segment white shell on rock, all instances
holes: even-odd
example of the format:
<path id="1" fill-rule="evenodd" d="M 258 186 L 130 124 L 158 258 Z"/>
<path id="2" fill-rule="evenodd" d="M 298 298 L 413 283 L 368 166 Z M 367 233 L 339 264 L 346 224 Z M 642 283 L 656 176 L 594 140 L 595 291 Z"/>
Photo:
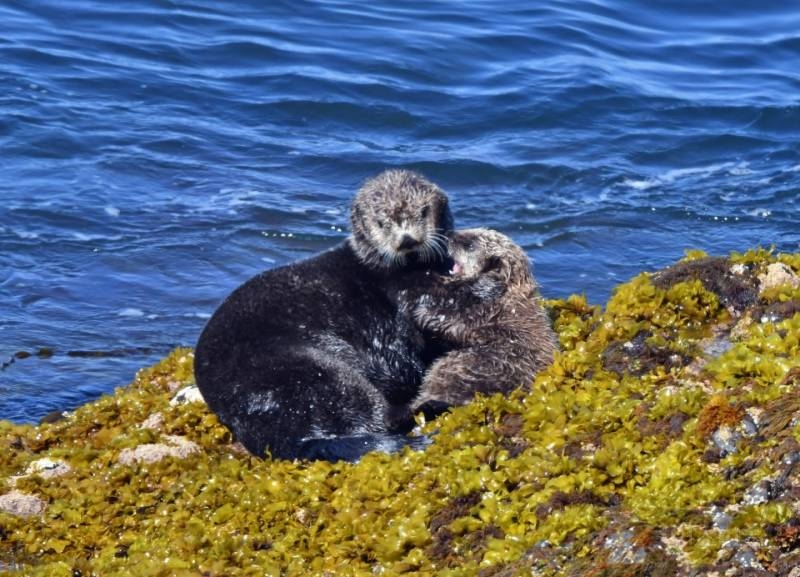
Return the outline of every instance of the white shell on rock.
<path id="1" fill-rule="evenodd" d="M 170 405 L 173 406 L 197 402 L 206 403 L 199 389 L 196 385 L 190 385 L 179 390 L 170 401 Z"/>
<path id="2" fill-rule="evenodd" d="M 43 458 L 38 460 L 31 462 L 26 469 L 25 474 L 28 475 L 37 474 L 43 478 L 51 478 L 63 475 L 71 471 L 71 467 L 66 462 L 58 460 L 54 460 L 47 458 Z"/>
<path id="3" fill-rule="evenodd" d="M 44 479 L 49 479 L 63 475 L 71 471 L 71 467 L 64 461 L 50 459 L 45 457 L 37 460 L 30 463 L 22 474 L 10 477 L 10 485 L 15 485 L 18 480 L 33 475 L 37 475 Z"/>

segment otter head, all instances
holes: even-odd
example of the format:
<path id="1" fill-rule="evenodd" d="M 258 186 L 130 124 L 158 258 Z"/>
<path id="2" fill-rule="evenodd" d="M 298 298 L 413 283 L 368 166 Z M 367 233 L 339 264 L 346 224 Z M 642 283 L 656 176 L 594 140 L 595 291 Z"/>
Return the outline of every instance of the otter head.
<path id="1" fill-rule="evenodd" d="M 351 221 L 352 233 L 349 243 L 363 263 L 376 268 L 399 268 L 411 263 L 440 264 L 447 260 L 448 235 L 452 233 L 452 220 L 447 197 L 441 189 L 420 175 L 407 170 L 387 170 L 366 182 L 357 193 L 351 208 Z"/>
<path id="2" fill-rule="evenodd" d="M 450 242 L 450 251 L 454 264 L 450 275 L 469 279 L 487 276 L 499 281 L 506 289 L 519 286 L 530 286 L 534 284 L 529 259 L 523 250 L 508 237 L 494 230 L 482 228 L 459 230 L 452 235 Z"/>

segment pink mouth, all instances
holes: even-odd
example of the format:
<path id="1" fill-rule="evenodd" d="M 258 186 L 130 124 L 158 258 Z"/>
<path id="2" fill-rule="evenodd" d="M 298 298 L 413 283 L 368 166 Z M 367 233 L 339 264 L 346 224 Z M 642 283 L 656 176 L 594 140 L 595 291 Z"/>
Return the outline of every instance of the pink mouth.
<path id="1" fill-rule="evenodd" d="M 461 266 L 458 262 L 454 262 L 452 269 L 449 272 L 449 274 L 454 276 L 459 275 L 463 272 L 463 268 Z"/>

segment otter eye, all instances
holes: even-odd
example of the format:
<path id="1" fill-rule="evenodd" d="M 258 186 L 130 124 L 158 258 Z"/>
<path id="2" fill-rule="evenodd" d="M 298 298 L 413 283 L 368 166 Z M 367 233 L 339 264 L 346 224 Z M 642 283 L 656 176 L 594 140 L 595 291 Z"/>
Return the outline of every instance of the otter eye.
<path id="1" fill-rule="evenodd" d="M 424 206 L 421 211 L 420 216 L 423 219 L 427 218 L 430 208 L 429 206 Z"/>
<path id="2" fill-rule="evenodd" d="M 450 242 L 460 247 L 462 250 L 470 252 L 477 250 L 477 243 L 475 237 L 472 235 L 462 235 L 455 238 Z"/>

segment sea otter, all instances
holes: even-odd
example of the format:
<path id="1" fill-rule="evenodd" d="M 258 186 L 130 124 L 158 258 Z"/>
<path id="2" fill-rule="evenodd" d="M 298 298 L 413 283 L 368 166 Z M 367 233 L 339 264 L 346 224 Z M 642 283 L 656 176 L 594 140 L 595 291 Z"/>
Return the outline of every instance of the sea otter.
<path id="1" fill-rule="evenodd" d="M 424 441 L 403 435 L 410 426 L 402 410 L 417 393 L 426 364 L 425 342 L 411 318 L 399 306 L 400 292 L 423 281 L 433 269 L 447 268 L 447 235 L 452 231 L 452 218 L 444 191 L 418 174 L 403 170 L 388 170 L 363 184 L 351 205 L 351 235 L 344 243 L 315 257 L 263 272 L 247 281 L 228 296 L 208 321 L 196 345 L 195 374 L 199 389 L 211 409 L 251 453 L 286 459 L 300 458 L 354 461 L 370 450 L 396 450 L 405 445 Z"/>
<path id="2" fill-rule="evenodd" d="M 412 404 L 413 412 L 422 411 L 430 418 L 449 407 L 466 404 L 477 394 L 507 393 L 518 387 L 529 385 L 537 372 L 552 363 L 554 354 L 558 347 L 556 336 L 543 309 L 527 256 L 522 249 L 506 236 L 496 231 L 480 228 L 456 231 L 450 239 L 450 250 L 454 263 L 450 277 L 440 277 L 439 282 L 410 289 L 404 296 L 418 326 L 450 346 L 452 350 L 434 362 L 425 375 L 419 395 Z"/>

